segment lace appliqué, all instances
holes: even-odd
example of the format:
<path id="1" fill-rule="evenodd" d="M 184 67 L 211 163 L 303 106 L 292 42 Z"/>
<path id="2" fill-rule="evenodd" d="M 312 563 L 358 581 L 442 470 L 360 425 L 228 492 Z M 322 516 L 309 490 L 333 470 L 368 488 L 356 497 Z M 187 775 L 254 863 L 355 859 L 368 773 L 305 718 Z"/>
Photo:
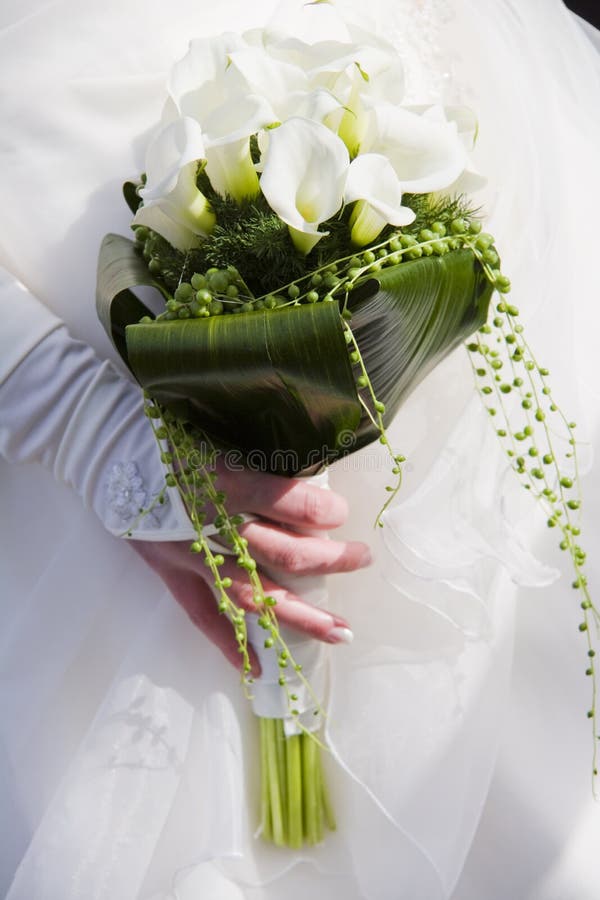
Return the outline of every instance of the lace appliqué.
<path id="1" fill-rule="evenodd" d="M 140 529 L 159 528 L 161 515 L 169 501 L 167 495 L 156 494 L 152 495 L 147 492 L 143 479 L 135 462 L 119 463 L 112 464 L 106 486 L 107 503 L 111 527 L 126 529 L 139 524 Z"/>

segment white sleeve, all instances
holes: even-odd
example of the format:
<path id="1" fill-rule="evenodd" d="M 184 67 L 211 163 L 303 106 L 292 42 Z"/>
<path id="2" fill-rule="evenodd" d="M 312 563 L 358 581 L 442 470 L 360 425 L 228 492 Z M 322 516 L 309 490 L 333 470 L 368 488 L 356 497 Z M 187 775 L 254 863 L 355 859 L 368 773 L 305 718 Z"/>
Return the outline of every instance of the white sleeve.
<path id="1" fill-rule="evenodd" d="M 111 533 L 146 540 L 193 540 L 194 532 L 176 489 L 167 489 L 163 503 L 155 502 L 165 487 L 165 473 L 151 425 L 144 414 L 141 389 L 118 372 L 110 362 L 102 362 L 88 345 L 72 339 L 63 323 L 11 276 L 0 268 L 0 455 L 14 463 L 39 462 L 51 470 L 57 479 L 70 485 L 95 512 Z"/>

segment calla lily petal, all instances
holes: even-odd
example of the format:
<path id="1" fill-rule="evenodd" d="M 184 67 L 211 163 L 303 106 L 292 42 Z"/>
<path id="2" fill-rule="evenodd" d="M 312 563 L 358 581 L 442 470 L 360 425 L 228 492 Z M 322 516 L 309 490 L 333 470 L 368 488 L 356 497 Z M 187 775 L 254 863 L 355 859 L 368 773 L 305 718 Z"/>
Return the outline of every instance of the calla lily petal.
<path id="1" fill-rule="evenodd" d="M 390 160 L 404 191 L 414 193 L 427 193 L 444 189 L 457 180 L 468 164 L 468 154 L 458 134 L 455 123 L 433 121 L 428 117 L 391 104 L 384 103 L 375 105 L 371 111 L 371 127 L 368 134 L 369 146 L 362 149 L 382 154 Z"/>
<path id="2" fill-rule="evenodd" d="M 275 58 L 289 61 L 303 69 L 312 81 L 320 74 L 335 76 L 345 69 L 354 59 L 356 49 L 350 41 L 330 40 L 322 40 L 315 43 L 310 43 L 288 34 L 277 33 L 267 30 L 264 34 L 264 47 Z"/>
<path id="3" fill-rule="evenodd" d="M 320 88 L 306 92 L 299 92 L 295 94 L 290 94 L 281 110 L 282 114 L 279 120 L 284 121 L 293 117 L 305 118 L 317 122 L 327 124 L 327 118 L 341 108 L 341 102 L 328 90 Z"/>
<path id="4" fill-rule="evenodd" d="M 248 92 L 264 98 L 269 102 L 274 111 L 274 118 L 281 120 L 287 117 L 282 110 L 289 105 L 289 96 L 308 92 L 309 88 L 308 76 L 300 67 L 289 62 L 273 58 L 264 49 L 250 47 L 230 53 L 231 65 L 237 69 L 248 86 Z"/>
<path id="5" fill-rule="evenodd" d="M 288 99 L 289 110 L 285 111 L 281 121 L 296 117 L 307 119 L 326 125 L 332 131 L 337 131 L 333 117 L 339 112 L 343 112 L 339 102 L 328 90 L 319 89 L 310 92 L 291 95 Z M 269 136 L 273 129 L 269 128 L 258 132 L 257 137 L 260 154 L 260 159 L 255 166 L 257 172 L 262 172 L 264 168 L 264 162 L 269 144 Z"/>
<path id="6" fill-rule="evenodd" d="M 409 225 L 415 218 L 415 214 L 410 208 L 401 206 L 402 194 L 401 184 L 389 160 L 378 154 L 364 154 L 359 156 L 350 164 L 344 196 L 347 203 L 365 199 L 388 223 L 399 226 Z"/>
<path id="7" fill-rule="evenodd" d="M 240 96 L 215 109 L 205 122 L 207 174 L 215 190 L 223 196 L 230 196 L 239 202 L 246 198 L 256 196 L 259 192 L 258 177 L 251 158 L 249 138 L 252 134 L 259 133 L 274 121 L 274 112 L 267 100 L 259 96 Z"/>
<path id="8" fill-rule="evenodd" d="M 324 234 L 318 231 L 318 225 L 332 216 L 341 208 L 349 161 L 348 151 L 342 141 L 323 125 L 301 118 L 291 118 L 278 128 L 271 131 L 269 145 L 260 184 L 262 191 L 270 206 L 290 228 L 294 242 L 301 251 L 307 253 L 312 247 L 306 249 L 309 242 L 301 239 L 299 235 L 311 235 L 312 245 Z"/>
<path id="9" fill-rule="evenodd" d="M 241 35 L 228 32 L 219 36 L 191 41 L 186 55 L 172 67 L 168 81 L 168 91 L 180 114 L 191 116 L 202 124 L 205 118 L 216 108 L 224 103 L 232 91 L 245 89 L 243 79 L 237 70 L 230 65 L 230 54 L 247 46 Z"/>
<path id="10" fill-rule="evenodd" d="M 201 129 L 197 122 L 189 118 L 181 118 L 167 125 L 154 139 L 149 146 L 146 159 L 147 181 L 140 193 L 143 202 L 134 219 L 134 224 L 144 224 L 154 229 L 178 249 L 186 250 L 198 243 L 198 239 L 207 235 L 214 228 L 215 217 L 205 196 L 199 191 L 196 181 L 199 162 L 205 160 L 206 154 Z"/>
<path id="11" fill-rule="evenodd" d="M 346 203 L 357 202 L 351 220 L 351 239 L 356 245 L 363 246 L 374 241 L 386 224 L 401 226 L 409 225 L 415 218 L 415 213 L 409 208 L 401 205 L 402 189 L 396 173 L 388 159 L 378 154 L 365 154 L 357 157 L 351 164 L 349 169 L 344 198 Z"/>
<path id="12" fill-rule="evenodd" d="M 142 225 L 148 227 L 159 234 L 178 250 L 185 252 L 199 245 L 202 239 L 193 232 L 173 220 L 157 205 L 143 206 L 138 209 L 133 220 L 133 225 Z"/>
<path id="13" fill-rule="evenodd" d="M 478 130 L 478 123 L 477 118 L 473 110 L 466 106 L 442 106 L 437 104 L 433 106 L 415 106 L 408 107 L 409 111 L 414 111 L 430 121 L 441 123 L 453 122 L 456 127 L 458 133 L 466 149 L 473 150 L 476 141 Z"/>
<path id="14" fill-rule="evenodd" d="M 247 138 L 277 121 L 272 107 L 266 99 L 258 95 L 238 94 L 230 98 L 223 104 L 213 110 L 204 120 L 203 131 L 205 142 L 207 148 L 218 146 Z"/>
<path id="15" fill-rule="evenodd" d="M 207 149 L 207 174 L 213 188 L 222 196 L 229 196 L 238 202 L 257 196 L 260 190 L 258 176 L 251 157 L 248 137 L 226 143 L 220 143 Z"/>
<path id="16" fill-rule="evenodd" d="M 443 190 L 446 194 L 471 194 L 482 189 L 487 183 L 487 179 L 481 175 L 470 158 L 470 153 L 474 150 L 478 133 L 478 123 L 476 115 L 468 106 L 441 106 L 437 105 L 432 107 L 411 107 L 410 109 L 420 113 L 430 120 L 445 123 L 451 122 L 455 125 L 460 139 L 469 156 L 469 160 L 465 169 L 458 179 Z"/>
<path id="17" fill-rule="evenodd" d="M 159 132 L 151 142 L 147 150 L 145 164 L 147 182 L 139 194 L 145 202 L 161 198 L 174 190 L 181 170 L 188 163 L 206 158 L 205 148 L 202 130 L 198 123 L 191 118 L 185 117 L 172 122 Z"/>
<path id="18" fill-rule="evenodd" d="M 163 210 L 179 223 L 190 228 L 195 233 L 202 236 L 207 236 L 213 229 L 215 222 L 215 217 L 208 200 L 197 187 L 198 162 L 193 162 L 182 168 L 175 189 L 166 197 L 162 203 Z"/>

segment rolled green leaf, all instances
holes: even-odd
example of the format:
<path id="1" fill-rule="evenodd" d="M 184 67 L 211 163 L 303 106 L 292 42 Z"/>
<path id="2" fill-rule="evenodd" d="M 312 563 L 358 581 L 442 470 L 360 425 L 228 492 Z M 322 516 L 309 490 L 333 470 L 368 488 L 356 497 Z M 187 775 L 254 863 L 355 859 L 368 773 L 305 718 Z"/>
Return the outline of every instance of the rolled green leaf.
<path id="1" fill-rule="evenodd" d="M 153 398 L 176 409 L 179 416 L 201 426 L 216 442 L 240 449 L 254 466 L 277 473 L 293 474 L 336 458 L 348 435 L 354 433 L 360 421 L 360 407 L 337 303 L 324 303 L 210 318 L 178 320 L 128 327 L 126 335 L 129 365 L 140 383 Z"/>
<path id="2" fill-rule="evenodd" d="M 361 407 L 344 337 L 339 307 L 334 301 L 207 318 L 166 321 L 147 325 L 134 324 L 149 312 L 130 290 L 136 285 L 151 285 L 166 293 L 150 274 L 131 240 L 109 234 L 102 245 L 98 273 L 97 307 L 101 321 L 136 378 L 149 394 L 209 434 L 217 444 L 238 449 L 247 463 L 273 472 L 293 475 L 352 452 L 378 438 L 379 433 Z M 392 419 L 401 403 L 433 367 L 486 320 L 492 288 L 470 250 L 457 250 L 440 257 L 425 257 L 383 269 L 357 286 L 350 296 L 351 324 L 377 397 L 386 405 L 386 423 Z"/>
<path id="3" fill-rule="evenodd" d="M 151 275 L 144 260 L 136 251 L 133 242 L 119 235 L 109 234 L 104 237 L 100 250 L 97 274 L 96 307 L 99 319 L 108 335 L 124 361 L 128 365 L 125 331 L 127 326 L 145 316 L 151 314 L 147 307 L 132 293 L 131 288 L 141 286 L 153 287 L 165 295 L 164 289 Z"/>
<path id="4" fill-rule="evenodd" d="M 485 323 L 493 288 L 470 250 L 458 250 L 442 256 L 427 257 L 383 269 L 352 292 L 349 306 L 353 313 L 352 328 L 376 395 L 387 406 L 384 420 L 388 425 L 408 395 L 438 363 L 471 334 Z M 357 436 L 355 450 L 377 439 L 380 435 L 367 415 L 363 414 Z"/>

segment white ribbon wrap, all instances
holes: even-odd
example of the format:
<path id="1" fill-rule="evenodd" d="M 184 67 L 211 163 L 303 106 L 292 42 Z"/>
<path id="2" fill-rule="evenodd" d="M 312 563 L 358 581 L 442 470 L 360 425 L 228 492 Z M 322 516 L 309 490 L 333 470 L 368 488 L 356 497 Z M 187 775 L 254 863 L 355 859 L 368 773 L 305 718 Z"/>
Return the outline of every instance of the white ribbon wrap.
<path id="1" fill-rule="evenodd" d="M 280 628 L 281 635 L 292 656 L 286 668 L 280 668 L 279 661 L 281 647 L 277 642 L 270 649 L 263 645 L 269 634 L 258 623 L 257 617 L 251 616 L 247 619 L 248 638 L 260 661 L 262 673 L 252 686 L 253 708 L 256 715 L 266 718 L 279 718 L 284 720 L 284 728 L 287 735 L 298 734 L 302 729 L 317 730 L 320 726 L 322 719 L 321 711 L 326 689 L 327 677 L 328 645 L 285 627 Z M 328 594 L 325 576 L 298 576 L 278 573 L 268 573 L 281 586 L 301 597 L 304 602 L 322 608 L 327 606 Z M 328 490 L 328 472 L 324 472 L 306 479 L 308 483 Z M 285 686 L 279 685 L 279 679 L 283 674 L 286 678 Z M 295 671 L 294 664 L 302 666 L 301 673 Z M 290 695 L 296 696 L 298 700 L 290 701 Z M 297 710 L 299 715 L 293 715 L 291 710 Z"/>

